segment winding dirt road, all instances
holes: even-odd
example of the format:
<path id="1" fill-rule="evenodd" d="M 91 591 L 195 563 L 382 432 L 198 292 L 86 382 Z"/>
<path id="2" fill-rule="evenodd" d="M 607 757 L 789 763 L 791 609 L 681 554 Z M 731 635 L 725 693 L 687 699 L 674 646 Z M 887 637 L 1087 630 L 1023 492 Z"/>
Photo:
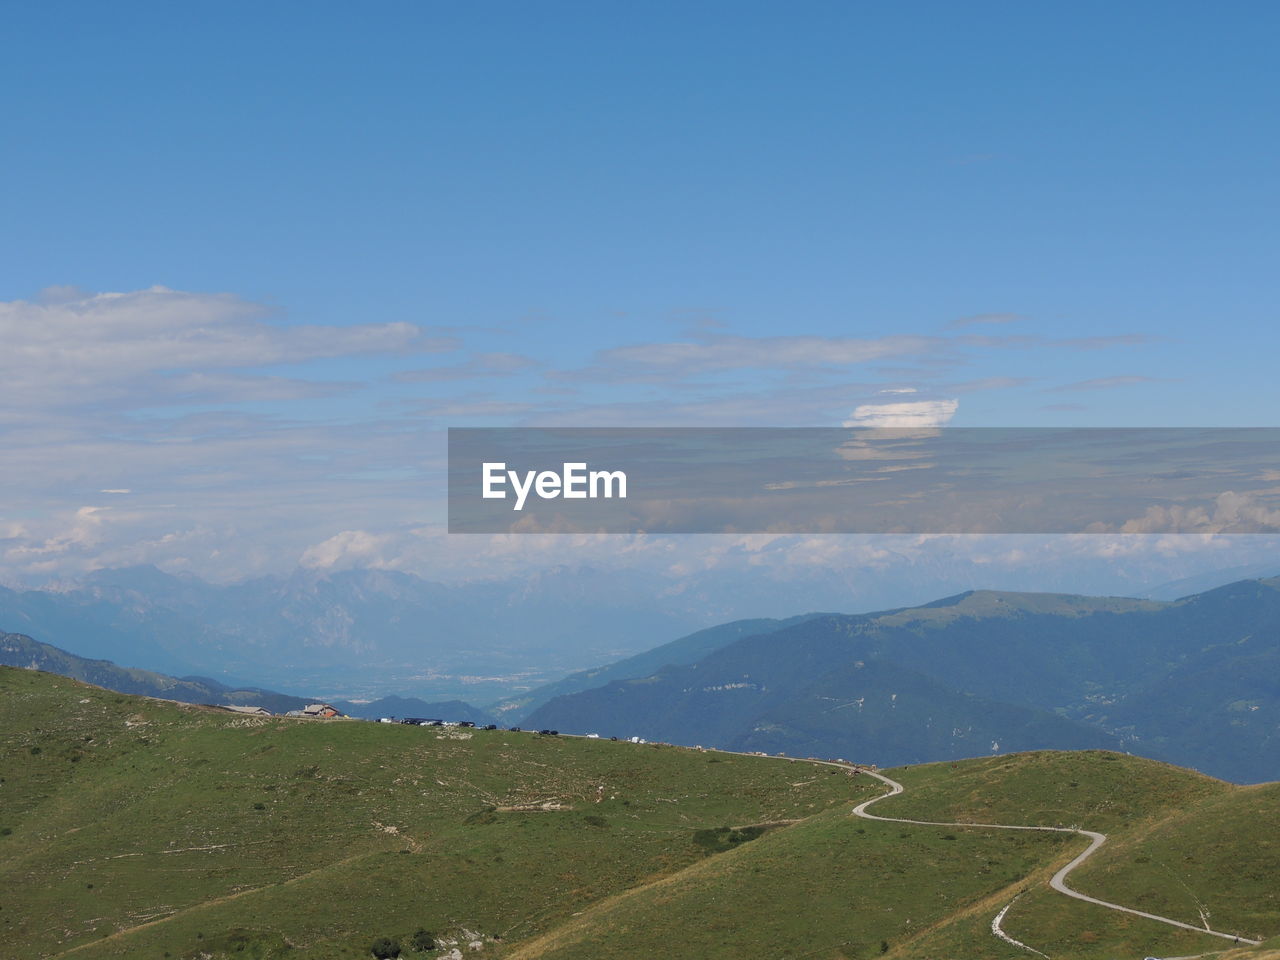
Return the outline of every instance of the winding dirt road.
<path id="1" fill-rule="evenodd" d="M 969 823 L 948 823 L 879 816 L 867 812 L 867 807 L 904 792 L 903 785 L 882 774 L 861 768 L 863 772 L 881 781 L 890 788 L 888 792 L 859 804 L 852 811 L 853 815 L 868 820 L 928 826 L 1072 833 L 1090 838 L 1089 846 L 1075 858 L 1056 872 L 1050 881 L 1050 886 L 1056 891 L 1072 898 L 1113 910 L 1148 919 L 1172 926 L 1248 945 L 1258 945 L 1258 941 L 1160 916 L 1109 902 L 1083 894 L 1069 887 L 1066 882 L 1067 876 L 1095 853 L 1107 840 L 1106 835 L 1090 830 L 1062 827 Z M 1006 942 L 1042 956 L 1046 955 L 1009 936 L 1001 926 L 1004 916 L 1012 905 L 1012 900 L 996 916 L 992 923 L 992 932 Z M 825 761 L 819 761 L 835 766 L 846 765 Z"/>

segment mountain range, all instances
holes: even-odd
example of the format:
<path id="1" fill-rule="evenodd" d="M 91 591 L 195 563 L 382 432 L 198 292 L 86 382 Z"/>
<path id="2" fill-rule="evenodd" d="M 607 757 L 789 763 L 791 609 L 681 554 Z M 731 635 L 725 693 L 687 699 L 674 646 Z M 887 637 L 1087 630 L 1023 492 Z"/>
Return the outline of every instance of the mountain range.
<path id="1" fill-rule="evenodd" d="M 0 641 L 0 662 L 62 673 L 113 689 L 199 703 L 256 703 L 278 712 L 324 698 L 352 716 L 437 716 L 575 732 L 795 755 L 864 756 L 890 765 L 1046 748 L 1113 748 L 1185 765 L 1240 783 L 1280 777 L 1280 578 L 1242 581 L 1173 600 L 973 590 L 930 603 L 863 614 L 807 614 L 786 619 L 759 618 L 728 622 L 543 685 L 474 685 L 478 708 L 455 697 L 325 696 L 304 666 L 291 673 L 289 657 L 305 658 L 318 636 L 330 636 L 326 662 L 357 664 L 352 673 L 375 676 L 386 657 L 361 659 L 361 650 L 401 650 L 407 670 L 414 630 L 423 631 L 432 585 L 402 575 L 377 573 L 243 584 L 238 609 L 219 609 L 229 590 L 142 569 L 111 574 L 68 592 L 0 593 L 0 627 L 34 623 L 85 642 L 73 653 L 15 633 Z M 481 604 L 465 636 L 485 633 L 476 657 L 507 643 L 533 658 L 527 635 Z M 168 674 L 121 667 L 92 656 L 95 647 L 131 649 L 133 660 L 155 667 L 194 660 L 215 667 L 223 650 L 238 668 Z M 293 625 L 294 639 L 254 683 L 227 682 L 259 661 L 271 661 L 270 636 Z M 468 670 L 469 645 L 462 642 L 448 652 L 458 671 Z M 439 655 L 440 642 L 423 640 L 418 662 Z M 328 622 L 333 632 L 308 633 Z"/>
<path id="2" fill-rule="evenodd" d="M 275 714 L 282 714 L 325 699 L 317 696 L 302 696 L 253 687 L 232 687 L 210 678 L 197 676 L 175 677 L 147 670 L 119 666 L 106 660 L 84 658 L 21 634 L 0 633 L 0 665 L 58 674 L 113 691 L 187 703 L 221 706 L 238 705 L 260 706 Z M 487 723 L 492 719 L 488 713 L 462 701 L 428 702 L 418 698 L 389 696 L 369 701 L 330 701 L 343 715 L 368 719 L 420 717 Z"/>
<path id="3" fill-rule="evenodd" d="M 199 675 L 232 686 L 259 685 L 327 692 L 327 696 L 355 699 L 392 694 L 488 701 L 511 695 L 585 666 L 646 650 L 659 638 L 681 635 L 705 623 L 685 606 L 635 601 L 634 587 L 589 570 L 551 571 L 530 579 L 445 585 L 395 571 L 355 570 L 326 573 L 300 569 L 290 575 L 255 578 L 232 584 L 214 584 L 144 566 L 99 571 L 82 581 L 53 588 L 20 590 L 0 587 L 0 629 L 25 634 L 82 656 L 160 671 L 174 676 Z"/>
<path id="4" fill-rule="evenodd" d="M 531 690 L 579 672 L 650 651 L 670 639 L 745 618 L 775 617 L 808 610 L 859 611 L 908 606 L 971 588 L 1043 589 L 1089 593 L 1108 591 L 1170 599 L 1269 571 L 1240 567 L 1219 578 L 1195 577 L 1156 587 L 1142 580 L 1141 573 L 1067 566 L 1060 570 L 1002 571 L 999 583 L 978 582 L 972 565 L 929 563 L 917 565 L 783 568 L 784 576 L 752 576 L 747 590 L 742 569 L 714 566 L 673 576 L 640 567 L 621 573 L 584 564 L 456 583 L 429 581 L 406 572 L 371 569 L 330 570 L 307 568 L 220 584 L 144 566 L 98 570 L 76 581 L 54 581 L 39 588 L 0 587 L 0 629 L 22 633 L 85 657 L 182 676 L 211 677 L 224 684 L 319 692 L 330 698 L 366 699 L 389 695 L 528 705 Z M 664 664 L 625 667 L 639 676 Z"/>
<path id="5" fill-rule="evenodd" d="M 1188 766 L 1241 783 L 1280 778 L 1280 578 L 1235 583 L 1175 601 L 974 591 L 920 606 L 861 615 L 822 615 L 760 628 L 693 660 L 556 697 L 529 713 L 530 726 L 774 753 L 871 756 L 889 765 L 1031 749 L 1106 746 Z"/>

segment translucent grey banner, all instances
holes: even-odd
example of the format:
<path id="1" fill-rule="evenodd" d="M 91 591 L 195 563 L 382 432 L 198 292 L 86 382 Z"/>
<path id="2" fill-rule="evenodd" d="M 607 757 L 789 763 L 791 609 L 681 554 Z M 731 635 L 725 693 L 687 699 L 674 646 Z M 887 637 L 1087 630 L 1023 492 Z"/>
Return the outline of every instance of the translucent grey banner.
<path id="1" fill-rule="evenodd" d="M 929 429 L 795 428 L 454 428 L 449 430 L 449 529 L 451 533 L 891 533 L 903 534 L 1264 533 L 1280 533 L 1280 428 L 957 428 Z"/>

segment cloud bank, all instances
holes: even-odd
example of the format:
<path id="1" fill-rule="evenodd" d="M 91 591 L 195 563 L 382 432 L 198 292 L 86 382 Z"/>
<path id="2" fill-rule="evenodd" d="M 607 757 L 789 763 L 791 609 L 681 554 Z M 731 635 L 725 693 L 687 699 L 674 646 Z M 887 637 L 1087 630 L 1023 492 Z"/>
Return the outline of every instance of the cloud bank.
<path id="1" fill-rule="evenodd" d="M 286 311 L 227 293 L 190 292 L 158 286 L 123 293 L 52 288 L 35 298 L 0 303 L 0 431 L 6 456 L 0 478 L 0 582 L 75 575 L 100 567 L 152 562 L 221 579 L 304 566 L 388 565 L 430 576 L 483 575 L 486 565 L 456 562 L 463 549 L 499 568 L 512 556 L 526 567 L 589 555 L 567 540 L 552 549 L 457 542 L 443 536 L 444 427 L 451 425 L 704 426 L 940 426 L 988 392 L 1042 385 L 1019 357 L 1130 349 L 1147 341 L 1138 335 L 1057 339 L 1036 334 L 976 335 L 977 326 L 1027 328 L 1028 318 L 1005 313 L 974 315 L 942 332 L 846 336 L 751 336 L 732 333 L 724 322 L 684 323 L 677 337 L 605 344 L 578 366 L 566 365 L 562 348 L 515 324 L 459 328 L 437 323 L 367 320 L 328 325 L 299 322 Z M 664 548 L 614 542 L 597 556 L 615 563 L 661 555 Z M 826 552 L 810 539 L 801 557 Z"/>

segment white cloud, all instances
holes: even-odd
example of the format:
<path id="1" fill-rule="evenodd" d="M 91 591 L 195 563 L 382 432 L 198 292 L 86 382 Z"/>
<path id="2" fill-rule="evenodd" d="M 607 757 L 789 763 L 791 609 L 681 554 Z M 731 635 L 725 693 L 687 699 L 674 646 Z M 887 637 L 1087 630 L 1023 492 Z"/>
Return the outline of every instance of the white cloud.
<path id="1" fill-rule="evenodd" d="M 34 560 L 47 560 L 96 546 L 101 542 L 105 508 L 94 506 L 84 506 L 74 511 L 73 515 L 62 523 L 62 530 L 41 540 L 32 540 L 12 546 L 5 551 L 5 559 L 11 562 L 28 563 Z"/>
<path id="2" fill-rule="evenodd" d="M 236 373 L 195 371 L 163 377 L 151 381 L 154 391 L 152 403 L 178 402 L 270 402 L 327 397 L 358 389 L 363 385 L 355 382 L 318 381 L 274 376 L 248 375 Z"/>
<path id="3" fill-rule="evenodd" d="M 1015 335 L 997 336 L 973 334 L 967 334 L 955 338 L 957 343 L 970 348 L 1011 348 L 1020 349 L 1043 348 L 1062 348 L 1081 351 L 1095 351 L 1127 346 L 1140 346 L 1153 342 L 1153 338 L 1144 334 L 1127 334 L 1058 338 L 1052 338 L 1035 335 Z"/>
<path id="4" fill-rule="evenodd" d="M 303 552 L 300 562 L 301 567 L 316 569 L 344 569 L 354 566 L 378 568 L 386 566 L 384 552 L 392 545 L 394 538 L 388 535 L 375 535 L 362 530 L 347 530 L 309 548 Z"/>
<path id="5" fill-rule="evenodd" d="M 273 380 L 262 383 L 226 372 L 359 354 L 443 351 L 457 346 L 450 338 L 428 338 L 418 326 L 402 322 L 328 326 L 296 325 L 268 321 L 267 308 L 228 294 L 202 294 L 155 287 L 134 292 L 85 294 L 70 292 L 40 301 L 0 301 L 0 390 L 30 407 L 133 400 L 149 404 L 190 393 L 241 394 L 256 390 L 272 396 L 318 389 L 298 381 Z"/>
<path id="6" fill-rule="evenodd" d="M 791 336 L 754 337 L 723 334 L 701 329 L 688 340 L 640 343 L 598 351 L 592 364 L 580 369 L 555 371 L 547 375 L 555 379 L 588 382 L 640 382 L 673 384 L 735 371 L 753 371 L 813 375 L 820 372 L 835 373 L 863 364 L 877 364 L 881 375 L 889 376 L 891 371 L 907 371 L 900 379 L 915 379 L 967 361 L 969 353 L 995 350 L 1053 350 L 1092 351 L 1146 344 L 1152 339 L 1141 334 L 1056 338 L 1034 335 L 996 335 L 969 333 L 942 335 L 903 334 L 874 337 Z M 988 315 L 969 319 L 971 323 L 999 324 L 1016 319 L 1013 315 Z M 905 365 L 910 363 L 921 365 L 913 374 Z"/>
<path id="7" fill-rule="evenodd" d="M 425 401 L 414 405 L 414 411 L 420 415 L 440 419 L 497 418 L 525 415 L 535 409 L 533 404 L 520 401 L 507 401 L 461 398 L 456 400 Z"/>
<path id="8" fill-rule="evenodd" d="M 946 350 L 948 342 L 945 338 L 913 335 L 896 335 L 876 338 L 800 336 L 754 338 L 737 336 L 716 336 L 697 342 L 648 343 L 610 349 L 599 354 L 599 361 L 604 367 L 647 368 L 694 373 L 750 369 L 847 366 L 894 358 L 936 354 Z"/>
<path id="9" fill-rule="evenodd" d="M 958 408 L 958 400 L 954 399 L 927 400 L 861 404 L 855 408 L 850 418 L 842 424 L 847 427 L 877 428 L 935 428 L 944 426 L 952 419 Z"/>
<path id="10" fill-rule="evenodd" d="M 1273 509 L 1263 502 L 1252 492 L 1225 491 L 1213 498 L 1212 502 L 1201 505 L 1150 506 L 1141 517 L 1132 519 L 1119 526 L 1119 532 L 1141 534 L 1160 533 L 1183 534 L 1262 533 L 1280 533 L 1280 509 Z M 1111 529 L 1105 525 L 1098 525 L 1097 530 Z"/>
<path id="11" fill-rule="evenodd" d="M 451 538 L 422 526 L 442 519 L 443 438 L 422 426 L 424 417 L 584 425 L 828 425 L 932 429 L 952 420 L 957 400 L 921 398 L 919 382 L 990 347 L 1105 346 L 1040 338 L 735 336 L 707 324 L 690 333 L 688 342 L 644 343 L 601 351 L 589 370 L 556 375 L 585 381 L 575 394 L 540 392 L 504 379 L 523 370 L 547 377 L 500 332 L 487 334 L 492 351 L 457 356 L 460 362 L 392 379 L 446 384 L 423 399 L 359 394 L 360 402 L 316 410 L 295 401 L 357 392 L 365 384 L 305 378 L 307 371 L 266 369 L 348 356 L 446 353 L 460 344 L 410 323 L 301 326 L 261 305 L 230 295 L 156 289 L 94 295 L 70 288 L 49 292 L 40 300 L 0 303 L 0 424 L 7 448 L 0 493 L 0 577 L 81 573 L 94 567 L 151 562 L 224 580 L 301 564 L 318 569 L 376 565 L 448 579 L 522 574 L 556 564 L 586 562 L 617 569 L 700 567 L 701 562 L 789 577 L 794 564 L 820 566 L 831 558 L 870 562 L 882 553 L 839 538 L 761 539 L 713 548 L 711 540 L 515 536 L 506 541 Z M 236 401 L 259 403 L 255 414 L 223 411 L 164 417 L 155 408 Z M 911 462 L 920 455 L 905 444 L 884 451 L 851 447 L 849 457 Z M 991 378 L 942 390 L 987 389 L 1022 381 Z M 890 378 L 880 369 L 886 360 L 921 369 Z M 618 389 L 626 381 L 647 380 L 661 389 Z M 486 377 L 462 391 L 450 383 Z"/>
<path id="12" fill-rule="evenodd" d="M 422 382 L 426 383 L 455 381 L 489 377 L 505 377 L 537 367 L 537 363 L 532 358 L 511 352 L 491 352 L 478 354 L 465 363 L 432 368 L 402 371 L 395 374 L 392 379 L 401 383 Z"/>

